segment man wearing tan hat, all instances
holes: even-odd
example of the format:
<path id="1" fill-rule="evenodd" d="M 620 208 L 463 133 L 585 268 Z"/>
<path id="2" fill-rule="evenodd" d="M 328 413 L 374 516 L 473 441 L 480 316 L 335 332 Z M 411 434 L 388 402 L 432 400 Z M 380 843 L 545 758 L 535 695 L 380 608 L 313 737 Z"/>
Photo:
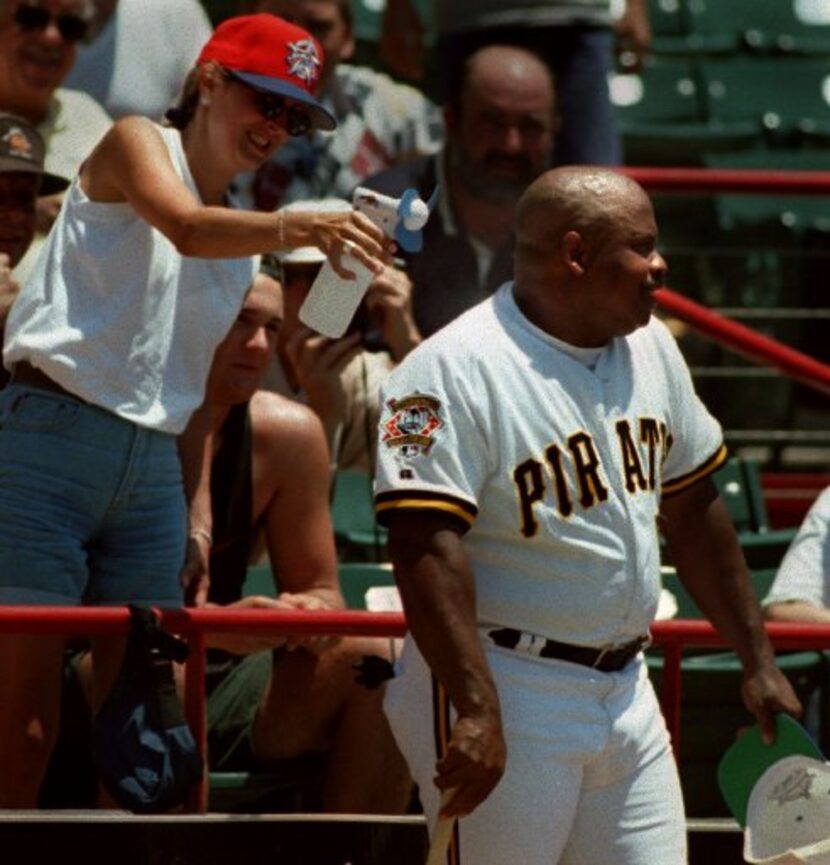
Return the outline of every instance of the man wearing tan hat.
<path id="1" fill-rule="evenodd" d="M 68 186 L 68 180 L 44 171 L 44 146 L 41 137 L 29 122 L 13 114 L 0 113 L 0 346 L 2 346 L 2 333 L 8 311 L 20 287 L 10 273 L 29 247 L 35 234 L 37 197 L 63 191 Z M 0 387 L 5 383 L 5 370 L 0 369 Z"/>
<path id="2" fill-rule="evenodd" d="M 4 0 L 0 5 L 0 111 L 13 112 L 33 124 L 44 141 L 47 168 L 71 179 L 77 172 L 81 163 L 111 125 L 109 114 L 87 94 L 62 86 L 75 61 L 79 45 L 87 38 L 95 10 L 93 0 L 47 0 L 35 3 L 24 0 Z M 28 281 L 40 248 L 59 210 L 61 197 L 47 198 L 44 192 L 38 203 L 38 227 L 29 252 L 17 266 L 15 276 L 21 285 Z"/>

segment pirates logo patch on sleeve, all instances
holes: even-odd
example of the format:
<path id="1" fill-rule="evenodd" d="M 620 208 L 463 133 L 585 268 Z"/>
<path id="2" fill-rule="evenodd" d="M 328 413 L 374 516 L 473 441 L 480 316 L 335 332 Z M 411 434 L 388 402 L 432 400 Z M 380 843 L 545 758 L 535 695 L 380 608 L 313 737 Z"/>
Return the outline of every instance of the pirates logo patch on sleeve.
<path id="1" fill-rule="evenodd" d="M 386 447 L 396 449 L 401 457 L 409 458 L 421 455 L 427 455 L 434 441 L 434 435 L 445 425 L 439 415 L 441 407 L 440 401 L 434 397 L 417 393 L 400 398 L 388 400 L 385 407 L 385 417 L 381 422 L 382 442 Z"/>

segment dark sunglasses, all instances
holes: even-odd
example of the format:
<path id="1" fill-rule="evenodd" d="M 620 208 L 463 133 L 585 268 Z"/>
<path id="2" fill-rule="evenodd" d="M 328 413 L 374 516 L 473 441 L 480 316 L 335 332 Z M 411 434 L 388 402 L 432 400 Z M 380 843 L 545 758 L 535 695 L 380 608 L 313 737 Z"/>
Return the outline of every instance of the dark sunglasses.
<path id="1" fill-rule="evenodd" d="M 241 85 L 253 94 L 259 111 L 266 121 L 274 122 L 285 116 L 285 128 L 289 135 L 293 137 L 304 135 L 311 131 L 313 127 L 313 122 L 309 113 L 299 105 L 293 104 L 289 105 L 285 97 L 253 87 L 226 70 L 224 75 L 229 79 Z"/>
<path id="2" fill-rule="evenodd" d="M 16 8 L 13 18 L 14 22 L 22 31 L 29 32 L 46 30 L 53 19 L 61 36 L 66 43 L 73 44 L 83 40 L 87 37 L 89 29 L 89 22 L 77 15 L 63 14 L 55 16 L 47 9 L 41 6 L 22 4 Z"/>

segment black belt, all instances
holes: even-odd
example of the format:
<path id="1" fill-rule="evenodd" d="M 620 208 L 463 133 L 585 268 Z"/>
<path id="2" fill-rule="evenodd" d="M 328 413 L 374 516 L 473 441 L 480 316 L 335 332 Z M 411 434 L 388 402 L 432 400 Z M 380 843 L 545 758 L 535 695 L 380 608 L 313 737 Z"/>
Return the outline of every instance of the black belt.
<path id="1" fill-rule="evenodd" d="M 620 671 L 645 647 L 651 643 L 650 636 L 641 636 L 630 642 L 613 648 L 597 648 L 568 644 L 549 639 L 532 636 L 525 646 L 519 648 L 539 657 L 562 660 L 589 667 L 605 672 Z M 523 632 L 510 628 L 503 628 L 488 631 L 489 636 L 497 646 L 509 649 L 517 649 L 523 636 Z"/>
<path id="2" fill-rule="evenodd" d="M 24 385 L 72 397 L 76 399 L 81 399 L 68 391 L 38 368 L 33 366 L 28 361 L 18 361 L 14 365 L 11 375 L 11 383 Z"/>

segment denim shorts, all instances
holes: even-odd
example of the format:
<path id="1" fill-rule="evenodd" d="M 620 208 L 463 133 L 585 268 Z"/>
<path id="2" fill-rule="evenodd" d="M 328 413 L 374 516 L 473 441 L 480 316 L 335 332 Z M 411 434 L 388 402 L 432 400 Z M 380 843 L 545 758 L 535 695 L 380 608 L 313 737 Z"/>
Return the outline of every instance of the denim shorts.
<path id="1" fill-rule="evenodd" d="M 0 604 L 112 605 L 135 603 L 159 606 L 182 606 L 183 598 L 179 579 L 186 552 L 187 510 L 176 436 L 140 427 L 114 414 L 70 396 L 13 383 L 0 392 Z"/>

